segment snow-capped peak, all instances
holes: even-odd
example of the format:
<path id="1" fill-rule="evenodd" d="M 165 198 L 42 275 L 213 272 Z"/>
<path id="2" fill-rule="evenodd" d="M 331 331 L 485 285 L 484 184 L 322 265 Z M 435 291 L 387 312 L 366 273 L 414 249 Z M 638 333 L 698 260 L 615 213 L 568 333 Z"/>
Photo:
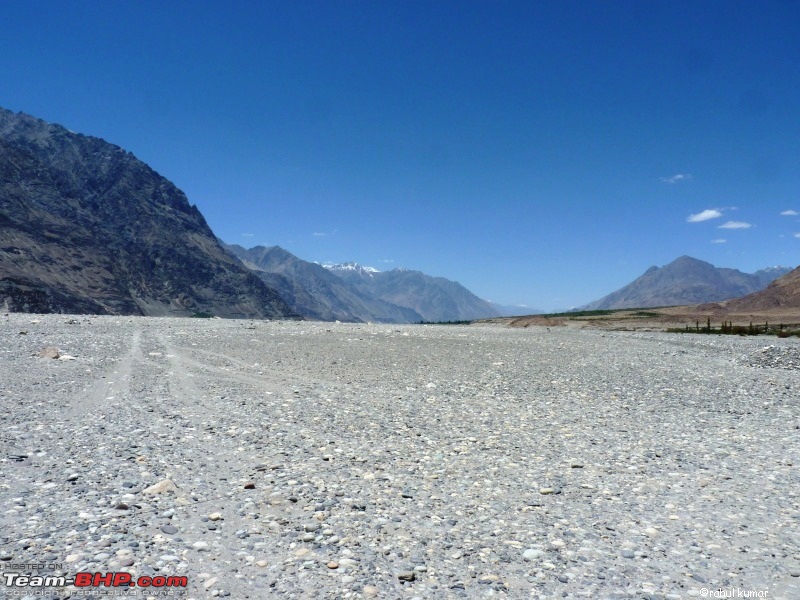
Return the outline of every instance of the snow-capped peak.
<path id="1" fill-rule="evenodd" d="M 372 276 L 372 274 L 381 272 L 379 270 L 372 267 L 359 265 L 358 263 L 354 262 L 345 262 L 347 263 L 335 264 L 324 263 L 322 266 L 327 269 L 333 271 L 350 271 L 367 275 Z"/>

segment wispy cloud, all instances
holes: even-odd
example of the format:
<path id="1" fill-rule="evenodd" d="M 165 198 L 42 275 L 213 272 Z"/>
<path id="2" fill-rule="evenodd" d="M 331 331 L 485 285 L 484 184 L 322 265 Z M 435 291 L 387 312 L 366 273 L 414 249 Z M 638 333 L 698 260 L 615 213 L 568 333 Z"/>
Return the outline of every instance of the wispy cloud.
<path id="1" fill-rule="evenodd" d="M 692 179 L 692 174 L 687 174 L 679 173 L 669 177 L 661 177 L 660 180 L 665 183 L 670 184 L 676 184 L 682 182 L 688 181 Z"/>
<path id="2" fill-rule="evenodd" d="M 711 240 L 711 243 L 715 244 L 719 244 L 726 243 L 727 241 L 727 240 L 722 238 L 718 238 L 718 239 Z"/>
<path id="3" fill-rule="evenodd" d="M 242 233 L 241 236 L 244 237 L 252 237 L 255 235 L 252 233 Z"/>
<path id="4" fill-rule="evenodd" d="M 729 221 L 719 226 L 719 228 L 728 229 L 744 229 L 751 228 L 753 225 L 749 223 L 740 221 Z"/>
<path id="5" fill-rule="evenodd" d="M 334 235 L 338 233 L 338 229 L 333 229 L 333 230 L 326 232 L 316 231 L 318 232 L 314 232 L 310 235 L 317 237 L 322 237 Z"/>
<path id="6" fill-rule="evenodd" d="M 693 223 L 705 221 L 721 217 L 723 213 L 719 210 L 715 209 L 706 209 L 699 213 L 695 214 L 690 214 L 687 218 L 687 222 Z"/>
<path id="7" fill-rule="evenodd" d="M 794 235 L 795 238 L 800 238 L 800 232 L 796 233 Z"/>
<path id="8" fill-rule="evenodd" d="M 785 216 L 796 216 L 800 215 L 800 212 L 790 209 L 789 210 L 785 210 L 780 213 L 780 215 Z"/>
<path id="9" fill-rule="evenodd" d="M 392 259 L 383 259 L 378 261 L 380 263 L 393 263 L 396 262 Z"/>

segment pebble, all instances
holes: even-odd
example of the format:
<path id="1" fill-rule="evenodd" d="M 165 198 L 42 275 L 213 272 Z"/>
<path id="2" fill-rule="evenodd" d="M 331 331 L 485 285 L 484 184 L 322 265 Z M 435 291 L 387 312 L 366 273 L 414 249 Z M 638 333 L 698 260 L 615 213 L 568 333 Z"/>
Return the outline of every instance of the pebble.
<path id="1" fill-rule="evenodd" d="M 528 561 L 531 561 L 541 557 L 544 553 L 540 550 L 536 549 L 526 549 L 523 553 L 523 558 Z"/>
<path id="2" fill-rule="evenodd" d="M 176 485 L 172 480 L 167 479 L 159 482 L 144 489 L 142 493 L 149 494 L 160 494 L 170 492 L 174 492 L 178 489 Z"/>
<path id="3" fill-rule="evenodd" d="M 447 327 L 260 321 L 250 330 L 247 320 L 91 317 L 80 328 L 44 314 L 36 328 L 42 341 L 16 334 L 28 321 L 0 314 L 3 373 L 0 395 L 13 410 L 0 413 L 5 453 L 0 458 L 4 510 L 0 512 L 0 560 L 63 562 L 65 571 L 129 571 L 135 575 L 184 574 L 209 597 L 463 598 L 495 597 L 555 598 L 583 593 L 586 598 L 682 598 L 705 587 L 757 581 L 789 599 L 800 574 L 800 549 L 791 534 L 800 522 L 794 495 L 800 424 L 796 401 L 800 372 L 791 367 L 796 339 L 775 340 L 770 350 L 758 339 L 550 328 Z M 81 349 L 79 361 L 56 363 L 31 356 L 42 344 Z"/>
<path id="4" fill-rule="evenodd" d="M 38 356 L 42 358 L 58 359 L 60 355 L 59 349 L 55 347 L 46 347 L 39 351 Z"/>

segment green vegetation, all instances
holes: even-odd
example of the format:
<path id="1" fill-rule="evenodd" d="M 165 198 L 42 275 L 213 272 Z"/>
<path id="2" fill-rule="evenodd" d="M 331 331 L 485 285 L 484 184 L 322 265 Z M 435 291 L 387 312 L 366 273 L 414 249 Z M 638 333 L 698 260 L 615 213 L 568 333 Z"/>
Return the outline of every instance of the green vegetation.
<path id="1" fill-rule="evenodd" d="M 452 321 L 436 321 L 438 322 L 421 321 L 414 324 L 420 325 L 469 325 L 474 322 L 470 320 L 454 320 Z"/>
<path id="2" fill-rule="evenodd" d="M 213 314 L 200 311 L 202 312 L 194 312 L 191 316 L 191 317 L 196 318 L 213 318 L 214 316 Z"/>
<path id="3" fill-rule="evenodd" d="M 800 337 L 800 330 L 793 330 L 783 324 L 775 325 L 770 325 L 767 321 L 763 324 L 753 324 L 751 321 L 748 326 L 736 325 L 729 321 L 725 321 L 721 323 L 719 328 L 712 327 L 710 318 L 708 318 L 705 325 L 701 326 L 700 322 L 696 321 L 694 327 L 688 324 L 682 328 L 669 328 L 666 332 L 679 333 L 692 333 L 726 335 L 775 335 L 781 338 L 793 336 Z"/>

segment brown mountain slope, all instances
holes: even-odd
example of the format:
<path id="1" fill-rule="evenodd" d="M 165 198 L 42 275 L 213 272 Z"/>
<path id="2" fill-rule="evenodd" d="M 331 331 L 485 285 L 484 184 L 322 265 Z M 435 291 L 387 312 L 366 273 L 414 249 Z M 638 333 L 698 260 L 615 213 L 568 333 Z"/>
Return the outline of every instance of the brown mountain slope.
<path id="1" fill-rule="evenodd" d="M 800 309 L 800 267 L 799 267 L 773 282 L 764 290 L 739 298 L 720 303 L 727 311 L 740 313 L 746 311 L 755 312 L 776 309 Z"/>

